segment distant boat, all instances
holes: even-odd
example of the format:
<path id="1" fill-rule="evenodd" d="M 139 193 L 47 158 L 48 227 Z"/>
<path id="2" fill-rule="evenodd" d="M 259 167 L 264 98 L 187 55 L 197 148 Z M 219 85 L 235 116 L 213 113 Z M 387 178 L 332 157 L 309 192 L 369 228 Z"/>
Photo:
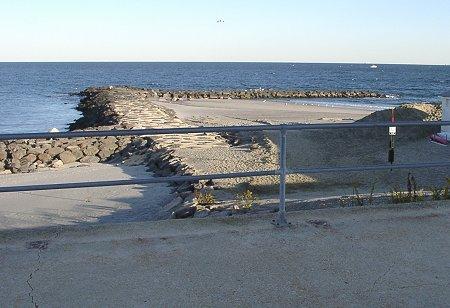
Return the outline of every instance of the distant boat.
<path id="1" fill-rule="evenodd" d="M 372 69 L 376 69 L 379 67 L 377 65 L 373 65 L 369 67 Z"/>

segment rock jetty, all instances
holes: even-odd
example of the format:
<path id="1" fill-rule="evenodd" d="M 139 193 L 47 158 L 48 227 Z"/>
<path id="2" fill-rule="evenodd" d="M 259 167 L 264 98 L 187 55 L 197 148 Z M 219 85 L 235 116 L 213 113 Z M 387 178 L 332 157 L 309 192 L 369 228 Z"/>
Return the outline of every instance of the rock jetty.
<path id="1" fill-rule="evenodd" d="M 167 100 L 179 100 L 202 99 L 288 99 L 311 98 L 388 98 L 387 95 L 372 91 L 354 90 L 347 90 L 343 91 L 339 90 L 288 90 L 260 89 L 233 90 L 225 91 L 221 91 L 207 90 L 203 91 L 189 90 L 176 90 L 172 91 L 166 90 L 148 89 L 128 88 L 130 89 L 146 91 L 150 96 Z M 79 93 L 79 95 L 88 99 L 93 95 L 97 95 L 102 88 L 89 88 Z M 104 90 L 113 89 L 114 87 L 103 88 Z M 128 87 L 119 87 L 123 89 Z"/>

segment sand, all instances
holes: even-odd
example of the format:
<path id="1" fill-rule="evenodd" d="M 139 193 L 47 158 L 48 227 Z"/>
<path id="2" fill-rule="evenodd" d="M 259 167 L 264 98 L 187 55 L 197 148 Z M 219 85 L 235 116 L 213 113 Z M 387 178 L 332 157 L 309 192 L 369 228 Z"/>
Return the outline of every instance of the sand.
<path id="1" fill-rule="evenodd" d="M 157 219 L 161 207 L 170 201 L 170 188 L 163 184 L 141 185 L 94 188 L 89 188 L 27 192 L 1 193 L 0 204 L 0 229 L 31 228 L 58 225 L 80 224 L 151 220 Z M 0 186 L 36 184 L 111 180 L 116 179 L 147 178 L 153 176 L 141 166 L 117 166 L 106 164 L 87 164 L 79 166 L 67 166 L 61 169 L 28 174 L 0 175 Z"/>
<path id="2" fill-rule="evenodd" d="M 195 101 L 155 102 L 159 105 L 175 111 L 176 116 L 188 122 L 198 125 L 237 125 L 295 123 L 344 123 L 353 122 L 367 116 L 375 111 L 369 108 L 341 107 L 287 104 L 283 101 L 239 100 L 193 100 Z M 367 137 L 368 131 L 363 132 L 358 130 L 336 131 L 325 130 L 319 131 L 293 131 L 288 133 L 287 160 L 289 168 L 321 167 L 367 165 L 382 165 L 387 163 L 389 139 L 386 128 L 386 134 L 378 138 Z M 414 170 L 367 172 L 337 174 L 293 175 L 288 178 L 288 190 L 291 198 L 304 200 L 313 196 L 331 196 L 352 194 L 354 186 L 364 193 L 374 188 L 378 192 L 386 192 L 392 189 L 405 189 L 409 171 L 413 173 L 420 187 L 427 190 L 444 185 L 446 177 L 450 176 L 449 168 L 435 168 L 430 170 Z M 207 170 L 220 172 L 240 170 L 272 169 L 278 167 L 278 132 L 264 132 L 270 142 L 261 148 L 249 150 L 251 154 L 246 153 L 234 158 L 222 151 L 211 149 L 205 153 L 183 153 L 199 165 L 207 166 Z M 400 127 L 396 145 L 396 163 L 437 162 L 450 157 L 450 148 L 429 143 L 425 137 L 409 140 L 405 139 Z M 256 191 L 265 197 L 277 194 L 277 178 L 251 179 L 250 183 Z M 228 162 L 224 165 L 213 161 L 209 157 L 217 161 Z"/>
<path id="3" fill-rule="evenodd" d="M 289 123 L 293 122 L 300 123 L 348 122 L 359 119 L 371 113 L 374 109 L 367 108 L 322 106 L 318 105 L 306 105 L 287 103 L 288 101 L 279 100 L 275 101 L 253 100 L 201 100 L 179 101 L 174 102 L 158 101 L 154 101 L 157 104 L 173 110 L 179 118 L 201 124 L 210 123 L 215 123 L 225 125 L 237 125 L 264 124 L 268 123 L 272 124 Z"/>

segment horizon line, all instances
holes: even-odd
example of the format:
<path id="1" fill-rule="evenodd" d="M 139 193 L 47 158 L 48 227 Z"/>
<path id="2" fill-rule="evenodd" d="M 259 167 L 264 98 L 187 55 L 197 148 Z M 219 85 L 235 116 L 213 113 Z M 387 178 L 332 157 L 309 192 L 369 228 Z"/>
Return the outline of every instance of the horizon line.
<path id="1" fill-rule="evenodd" d="M 24 63 L 22 64 L 33 63 L 242 63 L 269 64 L 334 64 L 357 65 L 400 65 L 423 66 L 447 66 L 450 64 L 442 64 L 410 63 L 403 63 L 387 62 L 383 63 L 379 62 L 311 62 L 307 61 L 303 62 L 297 61 L 181 61 L 177 60 L 173 61 L 172 60 L 154 61 L 149 61 L 141 60 L 143 61 L 127 60 L 120 61 L 114 60 L 110 61 L 106 60 L 69 60 L 55 61 L 51 60 L 35 61 L 0 61 L 0 64 L 13 63 Z"/>

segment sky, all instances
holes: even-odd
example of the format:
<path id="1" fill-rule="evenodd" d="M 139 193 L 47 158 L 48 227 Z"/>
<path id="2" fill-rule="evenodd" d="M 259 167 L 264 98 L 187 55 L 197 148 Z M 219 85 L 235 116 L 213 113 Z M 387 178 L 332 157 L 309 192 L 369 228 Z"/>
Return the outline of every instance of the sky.
<path id="1" fill-rule="evenodd" d="M 394 63 L 422 64 L 450 64 L 450 0 L 257 0 L 39 0 L 0 0 L 0 61 L 164 61 L 283 62 Z"/>

